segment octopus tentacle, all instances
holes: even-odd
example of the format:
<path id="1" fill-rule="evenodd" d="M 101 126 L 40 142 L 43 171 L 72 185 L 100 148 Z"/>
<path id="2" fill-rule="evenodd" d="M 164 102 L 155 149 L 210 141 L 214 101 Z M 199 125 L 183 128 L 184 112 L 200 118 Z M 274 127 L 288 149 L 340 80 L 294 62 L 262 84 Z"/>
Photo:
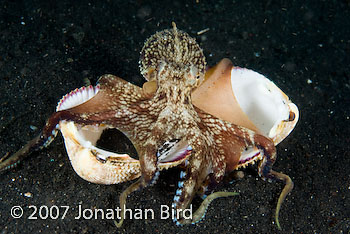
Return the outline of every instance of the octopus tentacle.
<path id="1" fill-rule="evenodd" d="M 264 159 L 260 162 L 259 167 L 259 174 L 264 180 L 268 179 L 269 180 L 277 180 L 284 181 L 285 185 L 280 195 L 276 206 L 275 217 L 275 221 L 277 226 L 280 231 L 281 227 L 279 221 L 279 212 L 282 204 L 286 197 L 292 190 L 294 186 L 293 182 L 289 176 L 272 170 L 272 167 L 276 159 L 276 149 L 273 143 L 266 138 L 265 138 L 260 135 L 255 135 L 254 140 L 257 141 L 257 145 L 262 149 L 264 153 Z"/>
<path id="2" fill-rule="evenodd" d="M 213 182 L 213 173 L 210 173 L 206 178 L 203 183 L 202 183 L 198 189 L 197 194 L 199 196 L 204 200 L 208 195 L 209 194 L 211 193 L 213 189 L 217 184 L 216 182 Z M 180 177 L 181 179 L 181 176 Z"/>
<path id="3" fill-rule="evenodd" d="M 151 137 L 147 140 L 145 144 L 142 148 L 141 152 L 137 153 L 142 156 L 140 156 L 140 163 L 142 176 L 141 177 L 141 185 L 144 187 L 151 183 L 156 179 L 155 176 L 158 171 L 157 162 L 157 151 L 159 143 L 160 137 L 158 134 L 151 134 Z"/>
<path id="4" fill-rule="evenodd" d="M 5 171 L 9 169 L 13 168 L 18 165 L 18 163 L 28 156 L 33 152 L 41 149 L 48 146 L 53 140 L 57 134 L 57 131 L 59 127 L 59 123 L 61 120 L 69 118 L 70 114 L 65 111 L 60 112 L 55 112 L 48 120 L 42 131 L 38 136 L 31 140 L 19 150 L 11 156 L 4 158 L 0 159 L 0 171 Z"/>
<path id="5" fill-rule="evenodd" d="M 139 178 L 137 181 L 132 184 L 126 189 L 123 191 L 119 198 L 120 207 L 121 211 L 120 221 L 118 222 L 114 221 L 115 225 L 119 228 L 121 227 L 125 218 L 124 213 L 126 206 L 126 202 L 128 195 L 129 195 L 133 192 L 141 188 L 141 181 Z"/>
<path id="6" fill-rule="evenodd" d="M 279 212 L 282 204 L 286 197 L 292 190 L 294 186 L 294 184 L 290 177 L 288 175 L 271 170 L 271 172 L 270 173 L 276 177 L 274 178 L 276 178 L 285 182 L 285 186 L 280 195 L 276 206 L 275 215 L 275 221 L 277 226 L 280 231 L 281 229 L 281 227 L 279 221 Z"/>
<path id="7" fill-rule="evenodd" d="M 191 144 L 190 144 L 193 148 L 194 155 L 191 156 L 187 165 L 186 172 L 181 172 L 180 177 L 182 180 L 178 182 L 178 188 L 174 197 L 173 208 L 177 210 L 177 215 L 173 221 L 178 225 L 182 225 L 188 223 L 196 222 L 202 218 L 196 216 L 196 220 L 192 218 L 193 219 L 188 220 L 183 216 L 183 212 L 190 204 L 196 193 L 206 179 L 208 174 L 210 173 L 210 163 L 203 163 L 203 161 L 209 160 L 206 158 L 208 151 L 211 149 L 207 149 L 204 144 L 205 140 L 204 139 L 189 137 Z"/>
<path id="8" fill-rule="evenodd" d="M 281 193 L 280 194 L 276 207 L 275 214 L 275 221 L 277 226 L 280 231 L 281 229 L 281 227 L 279 221 L 279 214 L 281 207 L 281 206 L 284 201 L 286 197 L 292 190 L 294 186 L 294 184 L 290 177 L 288 175 L 278 172 L 274 171 L 270 169 L 265 176 L 263 173 L 262 178 L 267 178 L 270 180 L 277 180 L 284 181 L 285 183 L 285 185 Z M 262 169 L 260 170 L 264 171 L 268 170 L 264 168 L 264 160 L 263 160 L 260 165 L 259 167 L 259 171 L 261 167 Z"/>
<path id="9" fill-rule="evenodd" d="M 177 225 L 194 224 L 195 224 L 201 221 L 205 216 L 207 210 L 210 204 L 213 200 L 217 198 L 224 197 L 239 195 L 239 193 L 235 192 L 216 192 L 209 195 L 204 195 L 207 190 L 208 186 L 210 187 L 210 185 L 214 183 L 217 184 L 216 182 L 213 182 L 213 178 L 212 174 L 209 174 L 201 185 L 202 191 L 197 191 L 197 193 L 201 193 L 198 195 L 202 195 L 203 200 L 201 204 L 193 214 L 191 218 L 189 219 L 174 219 L 174 221 Z M 178 185 L 179 188 L 177 189 L 176 194 L 174 197 L 174 203 L 172 204 L 173 208 L 175 208 L 179 209 L 179 202 L 181 202 L 181 196 L 183 193 L 184 182 L 180 181 Z M 186 172 L 182 171 L 180 173 L 180 179 L 182 180 L 186 178 Z M 204 183 L 207 186 L 203 187 Z"/>
<path id="10" fill-rule="evenodd" d="M 221 192 L 215 192 L 207 196 L 201 204 L 200 206 L 195 212 L 192 216 L 192 219 L 190 220 L 185 220 L 187 221 L 182 224 L 192 223 L 193 224 L 197 223 L 202 220 L 205 216 L 207 210 L 210 204 L 214 199 L 219 198 L 233 196 L 239 195 L 239 193 L 237 192 L 225 192 L 219 191 Z"/>
<path id="11" fill-rule="evenodd" d="M 279 214 L 281 206 L 286 197 L 292 190 L 294 186 L 293 182 L 289 176 L 282 173 L 276 172 L 272 170 L 272 167 L 277 158 L 276 149 L 273 141 L 259 134 L 255 134 L 252 138 L 249 133 L 251 142 L 258 148 L 263 152 L 263 158 L 259 165 L 259 174 L 263 180 L 277 180 L 284 181 L 285 185 L 280 195 L 276 206 L 275 217 L 275 221 L 277 226 L 280 231 L 281 227 L 279 221 Z"/>
<path id="12" fill-rule="evenodd" d="M 0 171 L 5 171 L 15 167 L 16 166 L 25 158 L 32 152 L 35 151 L 45 144 L 45 142 L 41 136 L 42 135 L 40 135 L 30 141 L 18 151 L 14 154 L 10 156 L 4 156 L 0 161 Z"/>
<path id="13" fill-rule="evenodd" d="M 272 167 L 277 157 L 275 145 L 272 140 L 251 130 L 218 119 L 198 109 L 196 110 L 202 120 L 205 128 L 210 129 L 214 137 L 216 148 L 223 150 L 225 156 L 226 168 L 226 173 L 235 169 L 239 166 L 238 160 L 241 158 L 236 154 L 241 154 L 245 147 L 255 147 L 261 151 L 262 159 L 259 165 L 259 174 L 263 180 L 279 180 L 285 182 L 285 186 L 279 197 L 275 213 L 275 221 L 278 228 L 281 229 L 279 222 L 279 212 L 282 204 L 286 197 L 291 191 L 293 188 L 293 183 L 289 176 L 272 170 Z M 219 166 L 214 166 L 215 169 L 222 168 Z M 214 175 L 219 174 L 216 171 Z"/>
<path id="14" fill-rule="evenodd" d="M 121 214 L 120 221 L 118 222 L 114 221 L 115 224 L 118 228 L 121 227 L 125 218 L 124 213 L 124 211 L 126 207 L 126 200 L 129 195 L 134 192 L 144 187 L 144 181 L 141 176 L 136 182 L 135 182 L 126 189 L 123 192 L 120 196 L 119 198 L 120 202 Z M 158 177 L 159 176 L 159 172 L 157 171 L 155 175 L 152 179 L 150 183 L 153 184 Z M 193 149 L 191 147 L 187 147 L 187 150 L 190 151 Z M 188 165 L 188 159 L 186 159 L 185 164 Z"/>

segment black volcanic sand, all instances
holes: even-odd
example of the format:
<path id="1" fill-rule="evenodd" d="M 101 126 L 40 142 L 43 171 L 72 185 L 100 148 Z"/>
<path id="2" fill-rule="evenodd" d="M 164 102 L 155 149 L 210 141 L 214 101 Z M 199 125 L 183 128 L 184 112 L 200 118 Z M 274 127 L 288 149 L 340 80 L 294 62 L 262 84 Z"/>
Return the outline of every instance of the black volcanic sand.
<path id="1" fill-rule="evenodd" d="M 284 1 L 283 5 L 275 1 L 183 1 L 164 1 L 157 3 L 139 0 L 132 3 L 125 1 L 109 1 L 73 3 L 66 1 L 17 1 L 2 1 L 0 9 L 0 103 L 1 107 L 0 138 L 1 155 L 15 151 L 39 133 L 46 120 L 55 109 L 57 101 L 65 94 L 89 81 L 94 84 L 101 75 L 108 73 L 117 75 L 139 86 L 144 82 L 138 70 L 138 57 L 144 41 L 155 32 L 171 27 L 171 22 L 175 21 L 178 27 L 198 39 L 210 67 L 225 57 L 230 58 L 235 65 L 252 69 L 268 76 L 298 105 L 301 115 L 300 121 L 291 135 L 278 146 L 279 157 L 273 169 L 289 174 L 296 186 L 282 206 L 280 220 L 283 230 L 279 233 L 349 233 L 350 228 L 349 123 L 350 26 L 349 1 Z M 244 170 L 244 178 L 234 183 L 224 183 L 216 190 L 237 191 L 239 196 L 215 200 L 210 206 L 204 220 L 195 225 L 178 227 L 169 219 L 160 219 L 160 206 L 171 204 L 179 176 L 179 170 L 175 169 L 162 173 L 156 185 L 134 193 L 128 198 L 128 207 L 132 209 L 154 209 L 155 219 L 126 220 L 121 229 L 117 229 L 111 220 L 101 219 L 75 219 L 80 204 L 83 208 L 117 208 L 119 195 L 131 182 L 110 186 L 92 184 L 83 180 L 74 172 L 67 156 L 61 135 L 48 148 L 33 154 L 16 168 L 1 174 L 0 215 L 0 233 L 111 233 L 116 232 L 135 233 L 141 231 L 145 233 L 275 233 L 279 232 L 274 223 L 274 210 L 280 192 L 283 187 L 282 182 L 267 183 L 258 178 L 255 165 Z M 45 218 L 45 206 L 70 206 L 65 218 L 61 219 L 64 209 L 61 207 L 59 219 Z M 24 216 L 16 220 L 10 216 L 11 206 L 23 206 Z M 34 217 L 39 217 L 39 207 L 44 206 L 41 210 L 42 217 L 35 220 L 28 219 L 34 210 L 30 205 L 38 207 Z M 128 150 L 129 144 L 119 140 L 117 149 Z M 201 35 L 196 33 L 207 28 L 208 32 Z M 196 198 L 193 203 L 197 207 L 201 199 Z"/>

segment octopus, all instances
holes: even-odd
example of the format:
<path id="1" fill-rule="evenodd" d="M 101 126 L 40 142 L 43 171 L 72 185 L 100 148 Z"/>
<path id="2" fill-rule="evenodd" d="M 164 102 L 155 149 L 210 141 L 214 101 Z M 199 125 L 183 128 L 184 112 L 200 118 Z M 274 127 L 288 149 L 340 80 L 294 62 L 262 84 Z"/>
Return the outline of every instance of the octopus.
<path id="1" fill-rule="evenodd" d="M 192 102 L 192 92 L 203 82 L 206 71 L 206 61 L 202 50 L 196 41 L 186 33 L 180 30 L 173 23 L 173 28 L 161 31 L 150 37 L 146 42 L 141 52 L 140 63 L 141 73 L 147 81 L 142 88 L 133 85 L 113 75 L 103 75 L 95 88 L 86 88 L 88 95 L 87 101 L 71 103 L 61 102 L 57 109 L 48 120 L 39 136 L 29 142 L 16 153 L 9 157 L 2 158 L 0 164 L 0 170 L 5 170 L 11 168 L 33 151 L 38 150 L 50 144 L 60 128 L 60 124 L 73 123 L 81 127 L 90 126 L 118 129 L 128 137 L 136 149 L 139 159 L 137 163 L 129 161 L 117 161 L 112 158 L 102 158 L 96 149 L 93 153 L 103 166 L 108 164 L 119 167 L 119 182 L 127 181 L 140 177 L 120 194 L 120 207 L 124 210 L 128 196 L 135 191 L 146 187 L 156 182 L 158 176 L 165 163 L 170 163 L 167 167 L 181 166 L 180 179 L 176 193 L 173 199 L 172 208 L 180 211 L 173 221 L 178 225 L 193 224 L 199 222 L 204 216 L 207 208 L 212 200 L 219 197 L 235 196 L 236 192 L 213 192 L 214 188 L 222 181 L 225 175 L 247 164 L 260 160 L 258 167 L 259 175 L 265 180 L 275 180 L 284 182 L 285 186 L 279 197 L 275 214 L 276 225 L 280 228 L 278 219 L 281 205 L 287 195 L 293 189 L 293 183 L 289 176 L 271 169 L 276 159 L 276 147 L 272 140 L 258 132 L 221 119 L 198 108 Z M 185 218 L 181 212 L 189 207 L 196 195 L 203 197 L 203 202 L 190 218 Z M 254 146 L 259 152 L 258 156 L 247 161 L 241 158 L 242 152 Z M 78 162 L 82 170 L 81 174 L 87 173 L 84 162 Z M 122 217 L 116 225 L 120 227 L 125 219 L 121 211 Z M 169 154 L 169 148 L 175 152 Z"/>

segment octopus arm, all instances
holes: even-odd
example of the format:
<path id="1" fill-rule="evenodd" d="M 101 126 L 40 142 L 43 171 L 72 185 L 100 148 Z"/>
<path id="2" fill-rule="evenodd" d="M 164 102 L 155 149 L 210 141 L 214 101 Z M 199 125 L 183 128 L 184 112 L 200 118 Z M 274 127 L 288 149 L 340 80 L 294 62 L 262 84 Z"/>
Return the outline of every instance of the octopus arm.
<path id="1" fill-rule="evenodd" d="M 189 207 L 194 197 L 201 188 L 202 190 L 202 185 L 208 181 L 208 177 L 211 172 L 211 164 L 208 157 L 211 150 L 203 144 L 206 141 L 197 137 L 196 140 L 192 140 L 191 146 L 193 147 L 193 151 L 194 153 L 186 164 L 186 170 L 181 172 L 180 177 L 181 180 L 178 183 L 178 188 L 172 204 L 173 208 L 176 209 L 179 216 L 172 220 L 178 225 L 182 225 L 190 223 L 195 223 L 199 221 L 202 217 L 198 217 L 198 214 L 187 220 L 182 213 L 185 209 Z"/>
<path id="2" fill-rule="evenodd" d="M 147 99 L 143 93 L 142 88 L 132 84 L 116 76 L 107 74 L 100 77 L 98 81 L 98 90 L 96 94 L 90 99 L 81 103 L 77 103 L 76 105 L 66 109 L 73 113 L 85 114 L 87 115 L 93 113 L 101 113 L 110 111 L 114 111 L 127 108 L 143 100 Z"/>
<path id="3" fill-rule="evenodd" d="M 260 151 L 260 155 L 258 159 L 262 159 L 259 165 L 259 174 L 263 179 L 283 181 L 285 186 L 280 195 L 277 204 L 275 214 L 275 220 L 279 229 L 281 229 L 279 222 L 279 212 L 282 204 L 286 197 L 291 191 L 293 188 L 293 183 L 289 176 L 272 170 L 272 167 L 277 157 L 276 150 L 274 143 L 271 139 L 266 137 L 251 130 L 216 118 L 198 109 L 196 110 L 199 115 L 205 128 L 213 135 L 215 150 L 217 153 L 213 161 L 213 167 L 212 169 L 218 182 L 222 177 L 222 158 L 224 158 L 225 171 L 229 172 L 236 169 L 240 166 L 241 161 L 244 150 L 250 147 L 255 147 Z M 215 198 L 221 196 L 216 194 Z"/>
<path id="4" fill-rule="evenodd" d="M 66 120 L 75 122 L 82 125 L 105 124 L 109 127 L 116 128 L 128 135 L 135 145 L 139 144 L 135 136 L 136 131 L 143 132 L 146 130 L 136 128 L 137 122 L 132 120 L 136 113 L 144 111 L 147 107 L 147 101 L 149 98 L 144 94 L 143 89 L 128 82 L 118 77 L 111 75 L 104 75 L 99 79 L 99 83 L 95 88 L 94 94 L 90 97 L 86 98 L 85 87 L 78 90 L 73 91 L 65 96 L 60 102 L 57 107 L 57 111 L 53 113 L 46 123 L 42 131 L 37 137 L 30 141 L 18 151 L 9 157 L 5 157 L 0 160 L 0 172 L 14 167 L 23 159 L 33 152 L 49 145 L 57 134 L 59 127 L 59 123 Z"/>
<path id="5" fill-rule="evenodd" d="M 204 124 L 200 127 L 202 133 L 198 139 L 190 143 L 195 153 L 189 160 L 186 171 L 180 173 L 180 181 L 174 198 L 173 207 L 176 208 L 179 215 L 174 221 L 177 225 L 192 224 L 199 222 L 205 215 L 207 208 L 214 199 L 221 197 L 225 197 L 237 195 L 237 193 L 231 192 L 218 192 L 211 194 L 207 197 L 204 193 L 214 188 L 222 179 L 225 173 L 226 164 L 224 156 L 227 152 L 218 147 L 215 142 L 216 136 L 210 129 L 209 127 Z M 190 206 L 192 200 L 196 194 L 203 195 L 204 200 L 199 207 L 194 213 L 191 218 L 184 217 L 182 213 L 184 210 Z"/>

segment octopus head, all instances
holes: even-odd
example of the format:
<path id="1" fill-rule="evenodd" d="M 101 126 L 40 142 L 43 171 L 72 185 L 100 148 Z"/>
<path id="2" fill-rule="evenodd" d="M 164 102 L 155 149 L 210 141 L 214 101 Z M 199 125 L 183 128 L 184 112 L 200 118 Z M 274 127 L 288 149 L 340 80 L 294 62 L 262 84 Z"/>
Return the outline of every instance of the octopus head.
<path id="1" fill-rule="evenodd" d="M 173 23 L 173 28 L 161 31 L 151 36 L 145 43 L 141 51 L 140 60 L 140 71 L 147 81 L 155 80 L 163 77 L 165 70 L 173 73 L 169 78 L 189 78 L 189 83 L 195 81 L 194 77 L 204 77 L 206 65 L 205 57 L 202 50 L 194 38 L 191 37 L 186 33 L 177 29 L 175 23 Z"/>

